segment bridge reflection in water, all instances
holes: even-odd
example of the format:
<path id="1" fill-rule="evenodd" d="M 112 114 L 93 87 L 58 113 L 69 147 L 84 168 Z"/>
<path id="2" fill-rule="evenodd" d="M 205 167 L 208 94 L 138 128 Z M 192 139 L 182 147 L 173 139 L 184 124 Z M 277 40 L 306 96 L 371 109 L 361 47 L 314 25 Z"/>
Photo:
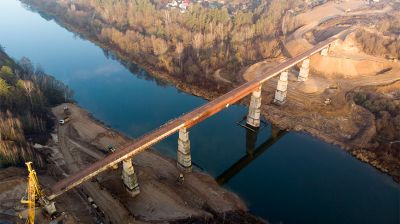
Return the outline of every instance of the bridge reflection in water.
<path id="1" fill-rule="evenodd" d="M 285 135 L 286 135 L 288 131 L 282 130 L 273 125 L 269 125 L 271 126 L 271 137 L 261 144 L 260 146 L 256 147 L 257 140 L 259 131 L 255 131 L 250 129 L 246 129 L 246 155 L 240 159 L 216 178 L 217 183 L 221 185 L 226 183 L 235 176 L 242 170 L 261 155 L 277 142 Z"/>

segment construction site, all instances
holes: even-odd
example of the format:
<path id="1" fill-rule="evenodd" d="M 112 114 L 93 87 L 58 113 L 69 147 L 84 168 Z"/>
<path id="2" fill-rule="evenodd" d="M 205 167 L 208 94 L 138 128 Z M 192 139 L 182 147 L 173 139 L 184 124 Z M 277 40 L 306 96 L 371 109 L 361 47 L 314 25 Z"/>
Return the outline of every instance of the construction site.
<path id="1" fill-rule="evenodd" d="M 0 220 L 10 221 L 5 223 L 179 223 L 269 223 L 251 214 L 245 201 L 229 190 L 219 185 L 213 177 L 191 163 L 191 156 L 179 155 L 178 161 L 161 154 L 152 148 L 139 149 L 135 144 L 170 126 L 170 130 L 179 131 L 179 147 L 183 147 L 189 140 L 187 129 L 235 103 L 249 105 L 248 125 L 250 115 L 256 117 L 256 126 L 260 127 L 260 115 L 282 130 L 306 132 L 327 142 L 337 145 L 359 159 L 390 175 L 398 182 L 400 176 L 398 154 L 390 156 L 397 143 L 391 140 L 383 144 L 378 134 L 378 117 L 357 103 L 354 96 L 360 92 L 371 91 L 384 95 L 390 100 L 398 102 L 400 63 L 396 58 L 367 54 L 357 40 L 358 30 L 377 32 L 373 25 L 374 17 L 394 11 L 393 4 L 382 4 L 375 7 L 367 7 L 364 1 L 348 1 L 341 3 L 331 1 L 296 15 L 300 27 L 281 41 L 282 53 L 280 57 L 261 61 L 243 70 L 233 81 L 217 72 L 213 74 L 219 82 L 231 84 L 236 81 L 244 84 L 226 95 L 216 99 L 210 94 L 202 97 L 215 100 L 175 120 L 167 122 L 158 129 L 139 139 L 132 139 L 111 128 L 74 103 L 66 103 L 52 108 L 53 119 L 56 124 L 46 145 L 35 144 L 34 148 L 46 157 L 46 167 L 37 169 L 29 162 L 18 167 L 0 169 Z M 127 149 L 131 151 L 138 150 L 135 156 L 118 163 L 117 153 Z M 98 161 L 105 161 L 99 172 L 94 174 Z M 190 170 L 181 169 L 184 162 L 190 163 Z M 389 147 L 391 151 L 379 151 L 380 147 Z M 175 128 L 174 123 L 182 122 L 182 127 Z M 89 172 L 83 176 L 73 176 L 85 171 Z M 299 79 L 307 69 L 304 81 Z M 258 89 L 249 86 L 254 83 L 258 83 Z M 283 81 L 287 86 L 279 88 Z M 250 100 L 244 96 L 253 94 Z M 189 90 L 192 94 L 203 95 Z M 165 135 L 173 134 L 165 130 Z M 199 113 L 200 108 L 207 112 Z M 182 91 L 186 86 L 179 86 Z M 265 74 L 271 75 L 267 80 Z M 282 88 L 284 93 L 278 93 Z"/>

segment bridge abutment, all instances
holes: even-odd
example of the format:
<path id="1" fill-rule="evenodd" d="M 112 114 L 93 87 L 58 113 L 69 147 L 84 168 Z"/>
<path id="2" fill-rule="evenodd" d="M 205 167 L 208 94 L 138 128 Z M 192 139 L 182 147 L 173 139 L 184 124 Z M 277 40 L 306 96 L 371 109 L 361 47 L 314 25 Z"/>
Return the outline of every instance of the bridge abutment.
<path id="1" fill-rule="evenodd" d="M 140 192 L 140 190 L 136 174 L 133 166 L 132 159 L 128 159 L 123 161 L 123 165 L 122 178 L 125 186 L 127 190 L 133 197 L 139 194 Z"/>
<path id="2" fill-rule="evenodd" d="M 39 202 L 43 208 L 50 216 L 54 215 L 57 211 L 56 207 L 55 206 L 55 202 L 47 200 L 46 198 L 41 198 L 40 197 Z"/>
<path id="3" fill-rule="evenodd" d="M 287 96 L 288 78 L 288 71 L 283 71 L 285 72 L 282 72 L 278 81 L 277 88 L 277 89 L 275 93 L 274 103 L 278 105 L 283 105 L 286 101 Z"/>
<path id="4" fill-rule="evenodd" d="M 298 78 L 298 81 L 302 82 L 307 81 L 309 74 L 309 69 L 310 59 L 308 58 L 306 59 L 304 59 L 302 63 L 302 66 L 301 66 Z"/>
<path id="5" fill-rule="evenodd" d="M 255 90 L 252 94 L 249 108 L 249 112 L 247 118 L 247 124 L 251 126 L 256 128 L 260 127 L 261 107 L 261 96 L 262 86 L 260 85 L 257 90 Z"/>
<path id="6" fill-rule="evenodd" d="M 322 55 L 320 56 L 324 56 L 324 57 L 329 55 L 329 46 L 327 47 L 323 49 L 322 49 L 320 54 Z"/>
<path id="7" fill-rule="evenodd" d="M 186 128 L 183 128 L 179 130 L 178 146 L 177 157 L 177 164 L 179 168 L 186 172 L 191 172 L 192 170 L 192 161 L 191 157 L 190 146 L 189 133 Z"/>

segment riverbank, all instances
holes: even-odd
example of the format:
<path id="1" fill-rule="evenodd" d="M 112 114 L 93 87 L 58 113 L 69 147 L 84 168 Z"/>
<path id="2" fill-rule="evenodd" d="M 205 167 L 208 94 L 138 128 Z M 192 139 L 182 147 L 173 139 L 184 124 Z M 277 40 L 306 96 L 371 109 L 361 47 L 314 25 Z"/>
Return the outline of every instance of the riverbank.
<path id="1" fill-rule="evenodd" d="M 104 172 L 91 181 L 85 183 L 59 197 L 55 200 L 58 211 L 66 214 L 63 220 L 66 223 L 96 223 L 100 222 L 107 223 L 191 223 L 195 222 L 220 223 L 268 223 L 250 214 L 244 202 L 236 195 L 224 189 L 210 176 L 196 170 L 191 173 L 184 174 L 185 181 L 181 182 L 177 180 L 181 172 L 176 166 L 176 161 L 149 149 L 133 159 L 141 193 L 134 197 L 129 194 L 123 184 L 121 178 L 122 167 Z M 52 138 L 46 146 L 35 145 L 35 150 L 45 158 L 46 169 L 37 169 L 40 183 L 44 189 L 48 188 L 56 182 L 60 180 L 97 160 L 104 158 L 108 152 L 104 149 L 110 144 L 118 148 L 132 140 L 106 126 L 81 108 L 74 104 L 68 104 L 71 119 L 67 124 L 60 126 L 51 133 Z M 25 168 L 10 167 L 0 170 L 0 198 L 4 202 L 0 207 L 0 220 L 20 223 L 17 213 L 26 214 L 26 207 L 19 202 L 26 189 L 26 179 L 27 173 Z M 36 221 L 41 223 L 51 221 L 38 207 Z M 59 119 L 64 118 L 63 104 L 52 109 L 55 116 Z"/>
<path id="2" fill-rule="evenodd" d="M 184 223 L 189 220 L 194 222 L 206 220 L 210 223 L 218 223 L 223 220 L 228 223 L 266 223 L 250 214 L 245 205 L 235 194 L 229 192 L 218 185 L 209 175 L 196 171 L 192 173 L 185 174 L 185 182 L 179 183 L 178 178 L 181 172 L 176 166 L 176 161 L 165 157 L 150 149 L 133 158 L 141 193 L 133 199 L 125 189 L 120 177 L 122 171 L 121 166 L 117 169 L 108 171 L 99 175 L 94 182 L 83 184 L 82 191 L 93 199 L 96 204 L 107 217 L 114 217 L 115 208 L 110 201 L 104 201 L 97 196 L 98 192 L 92 190 L 87 185 L 98 185 L 106 194 L 110 194 L 114 199 L 116 204 L 120 204 L 120 208 L 125 211 L 120 217 L 126 214 L 133 216 L 136 220 L 148 222 L 169 222 Z M 94 120 L 86 111 L 73 104 L 68 104 L 71 115 L 71 121 L 58 129 L 58 147 L 60 151 L 53 151 L 60 156 L 56 163 L 67 173 L 76 172 L 81 168 L 105 156 L 104 149 L 107 145 L 114 145 L 117 149 L 132 140 Z M 59 118 L 63 117 L 63 105 L 53 108 L 54 115 Z"/>
<path id="3" fill-rule="evenodd" d="M 227 92 L 235 87 L 234 83 L 237 85 L 240 79 L 231 83 L 205 80 L 191 83 L 184 81 L 181 77 L 172 75 L 166 71 L 157 68 L 146 59 L 149 58 L 153 58 L 155 55 L 132 55 L 128 53 L 114 44 L 100 40 L 99 37 L 92 33 L 90 33 L 88 27 L 82 26 L 77 26 L 68 22 L 68 16 L 59 16 L 56 11 L 50 11 L 39 2 L 34 1 L 18 0 L 27 6 L 30 10 L 38 12 L 43 17 L 47 19 L 52 19 L 61 26 L 70 31 L 80 36 L 81 38 L 89 40 L 107 52 L 108 56 L 113 57 L 130 70 L 132 69 L 129 65 L 139 65 L 139 69 L 145 71 L 150 74 L 149 78 L 154 79 L 158 82 L 174 86 L 176 88 L 181 91 L 209 100 L 214 99 L 222 94 Z M 138 67 L 134 67 L 133 69 L 138 69 Z"/>

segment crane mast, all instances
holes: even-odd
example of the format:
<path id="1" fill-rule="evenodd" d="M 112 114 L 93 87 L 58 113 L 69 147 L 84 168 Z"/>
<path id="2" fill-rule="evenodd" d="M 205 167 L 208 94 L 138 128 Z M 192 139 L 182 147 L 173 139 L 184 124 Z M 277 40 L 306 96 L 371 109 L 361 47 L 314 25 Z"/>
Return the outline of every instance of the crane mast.
<path id="1" fill-rule="evenodd" d="M 54 203 L 50 203 L 49 201 L 45 199 L 44 194 L 40 186 L 36 172 L 33 168 L 32 166 L 32 162 L 27 162 L 25 163 L 28 169 L 29 174 L 28 175 L 27 194 L 27 198 L 22 198 L 20 203 L 27 204 L 28 208 L 28 216 L 26 222 L 28 224 L 34 224 L 35 220 L 35 212 L 36 202 L 37 202 L 41 203 L 51 216 L 55 211 Z"/>

